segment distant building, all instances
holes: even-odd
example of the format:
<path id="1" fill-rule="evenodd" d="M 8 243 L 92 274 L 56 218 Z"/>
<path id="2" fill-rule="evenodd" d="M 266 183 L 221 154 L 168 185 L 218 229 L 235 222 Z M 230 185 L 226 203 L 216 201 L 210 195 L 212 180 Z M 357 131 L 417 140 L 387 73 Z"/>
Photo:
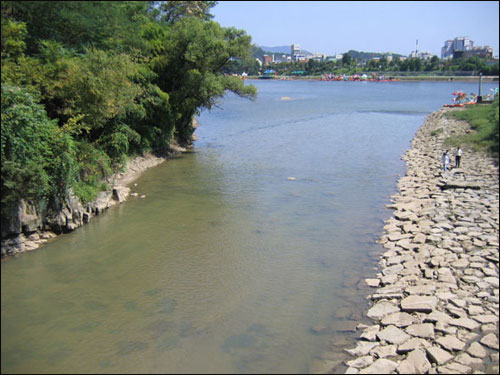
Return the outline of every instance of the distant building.
<path id="1" fill-rule="evenodd" d="M 316 54 L 312 54 L 310 58 L 316 61 L 325 61 L 326 59 L 326 55 L 322 53 L 314 53 Z"/>
<path id="2" fill-rule="evenodd" d="M 431 59 L 434 55 L 429 52 L 422 52 L 412 51 L 409 56 L 409 58 L 416 58 L 420 59 L 425 60 Z"/>
<path id="3" fill-rule="evenodd" d="M 273 57 L 270 56 L 265 54 L 264 56 L 263 54 L 263 62 L 264 66 L 268 65 L 273 62 Z"/>
<path id="4" fill-rule="evenodd" d="M 493 50 L 492 48 L 488 46 L 483 46 L 485 47 L 475 47 L 470 50 L 466 51 L 465 50 L 464 57 L 469 57 L 476 56 L 486 58 L 492 58 L 493 56 Z"/>
<path id="5" fill-rule="evenodd" d="M 468 37 L 458 37 L 451 40 L 447 40 L 444 45 L 441 49 L 441 59 L 445 59 L 456 58 L 460 57 L 465 56 L 474 49 L 474 42 Z"/>
<path id="6" fill-rule="evenodd" d="M 294 61 L 307 61 L 306 54 L 303 52 L 302 51 L 300 45 L 296 44 L 292 44 L 291 47 L 291 60 Z"/>
<path id="7" fill-rule="evenodd" d="M 259 58 L 255 58 L 255 60 L 256 60 L 260 67 L 262 67 L 263 63 L 262 62 Z"/>

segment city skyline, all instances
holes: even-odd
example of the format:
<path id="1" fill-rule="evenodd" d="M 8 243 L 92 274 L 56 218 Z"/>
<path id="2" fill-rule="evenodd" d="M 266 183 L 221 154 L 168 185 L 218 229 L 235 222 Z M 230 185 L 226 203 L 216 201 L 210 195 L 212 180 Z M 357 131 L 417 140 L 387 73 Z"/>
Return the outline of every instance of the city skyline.
<path id="1" fill-rule="evenodd" d="M 416 49 L 417 39 L 419 51 L 431 53 L 439 57 L 445 41 L 459 37 L 467 36 L 474 41 L 474 46 L 490 46 L 494 51 L 494 57 L 499 55 L 499 3 L 495 1 L 453 2 L 428 2 L 424 1 L 398 2 L 383 1 L 378 2 L 294 1 L 221 1 L 211 10 L 215 21 L 226 27 L 232 27 L 245 30 L 252 38 L 252 44 L 270 47 L 297 44 L 307 51 L 330 55 L 339 54 L 352 50 L 368 52 L 391 52 L 407 56 Z"/>

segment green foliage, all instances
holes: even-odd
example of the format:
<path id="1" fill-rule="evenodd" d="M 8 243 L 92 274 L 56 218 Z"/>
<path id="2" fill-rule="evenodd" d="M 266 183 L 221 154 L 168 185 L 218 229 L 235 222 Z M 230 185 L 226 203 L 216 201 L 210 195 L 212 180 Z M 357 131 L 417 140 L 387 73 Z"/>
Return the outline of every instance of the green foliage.
<path id="1" fill-rule="evenodd" d="M 60 89 L 54 94 L 63 104 L 60 114 L 70 117 L 83 114 L 82 122 L 88 125 L 91 130 L 90 139 L 95 140 L 100 129 L 111 119 L 123 117 L 129 109 L 135 105 L 134 100 L 142 91 L 140 87 L 132 82 L 130 77 L 138 72 L 138 66 L 125 54 L 114 55 L 101 50 L 90 49 L 80 58 L 72 59 L 65 70 L 66 79 L 61 84 Z"/>
<path id="2" fill-rule="evenodd" d="M 211 108 L 228 90 L 245 97 L 253 98 L 257 92 L 253 86 L 248 86 L 240 79 L 223 75 L 233 61 L 255 62 L 250 53 L 250 37 L 241 30 L 222 27 L 211 20 L 210 9 L 217 3 L 212 1 L 151 2 L 53 1 L 5 1 L 1 3 L 2 19 L 1 59 L 2 75 L 2 204 L 13 204 L 21 198 L 62 203 L 71 189 L 84 201 L 92 200 L 102 188 L 102 181 L 122 166 L 128 155 L 146 151 L 167 152 L 172 139 L 182 144 L 191 142 L 193 116 L 203 108 Z"/>
<path id="3" fill-rule="evenodd" d="M 225 92 L 229 90 L 243 97 L 254 97 L 256 93 L 254 86 L 245 86 L 241 79 L 237 82 L 237 78 L 228 79 L 221 72 L 222 68 L 228 63 L 232 57 L 243 57 L 250 52 L 250 37 L 243 31 L 232 28 L 223 28 L 218 24 L 212 21 L 205 22 L 193 17 L 186 17 L 173 24 L 169 32 L 159 36 L 166 50 L 157 52 L 151 62 L 151 69 L 158 75 L 154 82 L 162 91 L 169 94 L 169 101 L 177 137 L 181 144 L 188 143 L 193 130 L 191 126 L 192 117 L 202 108 L 210 109 Z"/>
<path id="4" fill-rule="evenodd" d="M 56 198 L 65 198 L 69 186 L 73 183 L 76 171 L 74 146 L 72 138 L 59 130 L 55 121 L 49 120 L 43 107 L 38 101 L 36 97 L 25 90 L 18 87 L 2 85 L 1 115 L 2 125 L 1 137 L 2 181 L 2 205 L 14 204 L 20 199 L 30 199 L 36 202 Z"/>
<path id="5" fill-rule="evenodd" d="M 159 18 L 165 22 L 171 24 L 185 17 L 195 17 L 204 20 L 209 20 L 214 17 L 209 13 L 210 9 L 216 5 L 217 1 L 159 1 L 161 2 L 153 2 L 158 4 L 159 12 Z"/>
<path id="6" fill-rule="evenodd" d="M 477 148 L 484 149 L 498 156 L 499 148 L 499 99 L 497 98 L 493 104 L 477 104 L 469 106 L 463 110 L 449 112 L 449 115 L 455 118 L 469 122 L 475 133 L 458 140 L 476 146 Z M 453 139 L 448 142 L 457 142 L 457 139 Z"/>
<path id="7" fill-rule="evenodd" d="M 441 134 L 444 130 L 443 128 L 439 128 L 435 130 L 433 130 L 430 134 L 431 136 L 435 136 Z"/>
<path id="8" fill-rule="evenodd" d="M 2 19 L 1 34 L 1 55 L 2 59 L 9 58 L 16 59 L 24 54 L 26 47 L 25 39 L 27 35 L 27 30 L 25 22 L 16 22 L 9 19 L 4 22 Z"/>

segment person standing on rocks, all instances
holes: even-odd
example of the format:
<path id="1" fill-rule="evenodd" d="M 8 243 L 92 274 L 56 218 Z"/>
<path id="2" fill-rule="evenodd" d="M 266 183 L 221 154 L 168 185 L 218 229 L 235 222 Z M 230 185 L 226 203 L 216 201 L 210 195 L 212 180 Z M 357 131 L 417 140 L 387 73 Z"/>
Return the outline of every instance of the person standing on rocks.
<path id="1" fill-rule="evenodd" d="M 455 168 L 460 168 L 460 164 L 462 153 L 462 149 L 459 147 L 457 147 L 455 157 Z"/>
<path id="2" fill-rule="evenodd" d="M 443 168 L 443 172 L 446 172 L 448 169 L 449 164 L 450 160 L 449 153 L 447 149 L 443 154 L 442 157 Z"/>

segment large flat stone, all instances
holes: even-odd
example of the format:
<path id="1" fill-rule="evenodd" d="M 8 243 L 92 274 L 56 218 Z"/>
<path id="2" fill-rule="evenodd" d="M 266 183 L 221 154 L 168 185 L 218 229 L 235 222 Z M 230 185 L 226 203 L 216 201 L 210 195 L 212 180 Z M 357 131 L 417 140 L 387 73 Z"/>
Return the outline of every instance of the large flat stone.
<path id="1" fill-rule="evenodd" d="M 464 349 L 466 345 L 466 344 L 457 338 L 453 335 L 446 335 L 440 337 L 436 339 L 436 342 L 442 346 L 445 349 L 449 351 L 459 351 Z"/>
<path id="2" fill-rule="evenodd" d="M 497 336 L 493 333 L 490 333 L 486 335 L 480 340 L 480 343 L 492 349 L 497 350 L 498 350 L 499 346 L 499 341 Z"/>
<path id="3" fill-rule="evenodd" d="M 365 329 L 360 336 L 360 339 L 363 339 L 369 341 L 376 341 L 376 335 L 379 331 L 380 330 L 380 326 L 378 325 L 372 325 L 374 326 L 370 326 Z"/>
<path id="4" fill-rule="evenodd" d="M 395 362 L 387 359 L 381 358 L 376 360 L 373 364 L 366 368 L 361 370 L 358 374 L 389 374 L 393 372 L 396 368 L 399 365 Z"/>
<path id="5" fill-rule="evenodd" d="M 410 325 L 415 324 L 419 321 L 417 318 L 405 312 L 397 312 L 392 314 L 391 314 L 384 317 L 381 322 L 384 325 L 393 325 L 397 327 L 406 327 Z"/>
<path id="6" fill-rule="evenodd" d="M 426 348 L 426 351 L 427 355 L 431 362 L 435 363 L 438 365 L 442 365 L 446 363 L 452 359 L 453 357 L 450 353 L 440 348 L 435 346 L 430 346 L 432 347 Z"/>
<path id="7" fill-rule="evenodd" d="M 384 316 L 400 311 L 399 307 L 392 303 L 387 301 L 382 301 L 377 303 L 368 310 L 367 315 L 370 318 L 378 320 L 382 319 Z"/>
<path id="8" fill-rule="evenodd" d="M 362 341 L 358 342 L 356 347 L 352 349 L 345 349 L 346 352 L 354 356 L 363 356 L 367 355 L 370 351 L 371 350 L 379 344 L 378 342 L 371 342 Z"/>
<path id="9" fill-rule="evenodd" d="M 479 358 L 484 358 L 488 356 L 488 352 L 481 344 L 477 342 L 473 342 L 466 351 L 467 351 L 467 353 L 474 357 Z"/>
<path id="10" fill-rule="evenodd" d="M 392 344 L 401 344 L 411 338 L 411 336 L 410 336 L 402 330 L 398 328 L 393 325 L 390 325 L 379 332 L 377 333 L 377 337 L 381 340 L 383 340 Z"/>
<path id="11" fill-rule="evenodd" d="M 398 346 L 397 351 L 399 353 L 406 353 L 420 348 L 424 349 L 431 346 L 431 344 L 427 341 L 423 339 L 414 337 L 415 338 L 411 338 L 402 344 Z"/>
<path id="12" fill-rule="evenodd" d="M 473 320 L 468 318 L 459 318 L 457 319 L 452 319 L 448 321 L 448 324 L 454 326 L 471 330 L 474 330 L 480 327 L 480 324 Z"/>
<path id="13" fill-rule="evenodd" d="M 431 323 L 424 323 L 420 324 L 413 324 L 406 328 L 406 332 L 410 335 L 415 337 L 426 338 L 434 338 L 434 325 Z"/>
<path id="14" fill-rule="evenodd" d="M 360 368 L 364 368 L 372 364 L 373 362 L 373 357 L 370 355 L 366 355 L 368 356 L 364 356 L 354 359 L 355 360 L 346 361 L 345 363 L 347 366 L 360 369 Z"/>
<path id="15" fill-rule="evenodd" d="M 432 312 L 435 308 L 438 301 L 436 297 L 432 296 L 411 295 L 401 300 L 401 310 L 408 312 Z"/>
<path id="16" fill-rule="evenodd" d="M 407 358 L 398 365 L 397 369 L 400 374 L 424 374 L 428 372 L 432 367 L 425 354 L 422 350 L 416 349 L 407 354 Z"/>

